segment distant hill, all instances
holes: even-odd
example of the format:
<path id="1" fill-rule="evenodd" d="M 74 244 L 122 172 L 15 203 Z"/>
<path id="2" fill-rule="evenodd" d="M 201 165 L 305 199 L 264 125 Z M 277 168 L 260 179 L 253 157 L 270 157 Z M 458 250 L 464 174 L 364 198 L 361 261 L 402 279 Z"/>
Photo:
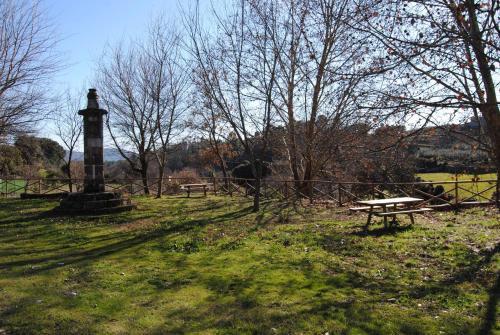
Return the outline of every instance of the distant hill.
<path id="1" fill-rule="evenodd" d="M 123 157 L 122 157 L 117 149 L 109 148 L 104 148 L 104 161 L 110 162 L 123 160 Z M 83 152 L 78 151 L 74 151 L 76 152 L 73 152 L 73 156 L 72 160 L 77 161 L 82 161 L 84 160 L 84 156 Z M 68 157 L 68 152 L 66 152 L 66 160 Z"/>
<path id="2" fill-rule="evenodd" d="M 415 163 L 417 172 L 425 173 L 434 172 L 463 173 L 488 173 L 494 171 L 494 166 L 489 157 L 485 151 L 478 150 L 477 143 L 470 140 L 469 138 L 479 137 L 479 124 L 473 121 L 462 124 L 452 124 L 441 127 L 429 127 L 421 131 L 420 135 L 412 140 L 410 148 L 416 159 Z"/>

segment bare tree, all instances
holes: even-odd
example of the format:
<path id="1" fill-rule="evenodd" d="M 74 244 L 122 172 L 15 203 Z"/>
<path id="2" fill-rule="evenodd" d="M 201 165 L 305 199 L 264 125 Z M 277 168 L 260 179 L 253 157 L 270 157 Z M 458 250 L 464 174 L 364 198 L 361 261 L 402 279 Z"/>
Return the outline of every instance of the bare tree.
<path id="1" fill-rule="evenodd" d="M 40 1 L 16 0 L 2 0 L 0 4 L 0 138 L 25 130 L 36 121 L 42 119 L 44 114 L 44 101 L 45 93 L 42 84 L 53 74 L 60 69 L 60 60 L 54 52 L 57 41 L 51 24 L 40 6 Z"/>
<path id="2" fill-rule="evenodd" d="M 141 175 L 145 195 L 149 193 L 148 174 L 151 160 L 155 158 L 158 168 L 157 197 L 161 197 L 163 181 L 171 141 L 179 132 L 180 120 L 188 105 L 187 101 L 188 77 L 189 72 L 182 54 L 181 43 L 181 36 L 174 23 L 169 23 L 160 15 L 150 24 L 147 39 L 130 42 L 128 46 L 120 45 L 112 49 L 109 55 L 105 55 L 99 69 L 99 81 L 103 91 L 103 99 L 109 108 L 107 123 L 109 132 L 120 153 L 130 165 L 132 169 Z"/>
<path id="3" fill-rule="evenodd" d="M 160 198 L 162 194 L 163 178 L 168 157 L 168 153 L 172 138 L 179 134 L 180 119 L 189 106 L 187 99 L 189 84 L 188 78 L 189 70 L 182 56 L 181 43 L 181 36 L 174 24 L 168 25 L 163 18 L 159 17 L 149 28 L 149 40 L 142 46 L 146 61 L 147 71 L 149 75 L 145 82 L 149 84 L 149 93 L 153 108 L 153 114 L 150 120 L 151 133 L 154 134 L 153 151 L 158 167 L 158 175 L 157 198 Z"/>
<path id="4" fill-rule="evenodd" d="M 108 109 L 108 115 L 106 121 L 107 128 L 116 147 L 121 155 L 129 164 L 132 170 L 140 174 L 145 194 L 149 194 L 148 170 L 155 138 L 155 129 L 150 126 L 154 123 L 155 112 L 154 104 L 151 98 L 150 85 L 150 65 L 141 48 L 135 43 L 131 43 L 127 51 L 123 45 L 110 49 L 108 54 L 104 56 L 98 68 L 98 80 L 102 98 Z"/>
<path id="5" fill-rule="evenodd" d="M 477 147 L 489 153 L 496 166 L 497 172 L 500 172 L 500 114 L 497 93 L 499 83 L 498 78 L 494 73 L 500 60 L 500 32 L 498 24 L 500 5 L 497 1 L 478 3 L 472 0 L 455 1 L 441 0 L 396 0 L 383 2 L 369 8 L 361 5 L 358 10 L 364 13 L 366 20 L 356 28 L 370 33 L 379 46 L 380 52 L 380 66 L 386 69 L 383 81 L 392 83 L 389 89 L 383 87 L 373 91 L 384 103 L 384 108 L 389 111 L 399 110 L 405 114 L 407 120 L 413 119 L 416 124 L 429 123 L 442 124 L 470 114 L 481 125 L 479 118 L 484 118 L 484 136 L 477 136 Z"/>
<path id="6" fill-rule="evenodd" d="M 55 127 L 55 133 L 60 140 L 67 151 L 67 157 L 64 158 L 64 164 L 63 168 L 68 178 L 69 187 L 69 191 L 73 193 L 72 166 L 72 160 L 74 151 L 81 137 L 83 126 L 81 116 L 77 113 L 82 105 L 81 97 L 86 96 L 83 94 L 74 95 L 69 91 L 66 92 L 62 101 L 58 101 L 55 107 L 55 114 L 53 120 Z"/>
<path id="7" fill-rule="evenodd" d="M 229 190 L 229 173 L 226 161 L 228 157 L 233 158 L 234 154 L 228 141 L 228 130 L 229 126 L 225 122 L 222 114 L 218 111 L 217 107 L 210 98 L 209 92 L 206 92 L 195 96 L 201 99 L 197 100 L 198 104 L 193 106 L 191 113 L 192 119 L 189 123 L 189 127 L 194 131 L 199 133 L 202 140 L 206 140 L 209 146 L 209 150 L 204 152 L 204 155 L 209 164 L 220 166 L 226 189 Z M 203 91 L 204 83 L 195 81 L 195 89 Z"/>
<path id="8" fill-rule="evenodd" d="M 236 138 L 249 160 L 252 173 L 254 178 L 253 187 L 254 200 L 253 210 L 258 212 L 260 205 L 261 181 L 263 173 L 263 157 L 268 147 L 268 141 L 274 115 L 272 106 L 274 78 L 277 66 L 277 58 L 267 38 L 256 38 L 261 34 L 265 35 L 266 31 L 256 26 L 252 26 L 248 18 L 252 16 L 251 8 L 246 0 L 233 3 L 226 13 L 216 12 L 214 14 L 220 33 L 214 39 L 210 39 L 210 33 L 202 29 L 196 12 L 194 16 L 186 18 L 185 26 L 189 32 L 190 42 L 190 50 L 196 63 L 198 80 L 203 86 L 202 92 L 216 107 Z"/>
<path id="9" fill-rule="evenodd" d="M 284 140 L 291 171 L 297 192 L 310 194 L 313 190 L 311 181 L 323 170 L 328 162 L 335 159 L 334 152 L 335 148 L 352 138 L 340 135 L 345 133 L 341 129 L 368 117 L 359 108 L 359 101 L 373 73 L 368 66 L 366 59 L 366 42 L 360 34 L 356 34 L 350 25 L 362 18 L 355 10 L 353 1 L 313 0 L 297 0 L 276 2 L 252 1 L 258 23 L 268 31 L 267 36 L 278 57 L 279 69 L 275 78 L 276 99 L 272 102 L 286 129 Z"/>

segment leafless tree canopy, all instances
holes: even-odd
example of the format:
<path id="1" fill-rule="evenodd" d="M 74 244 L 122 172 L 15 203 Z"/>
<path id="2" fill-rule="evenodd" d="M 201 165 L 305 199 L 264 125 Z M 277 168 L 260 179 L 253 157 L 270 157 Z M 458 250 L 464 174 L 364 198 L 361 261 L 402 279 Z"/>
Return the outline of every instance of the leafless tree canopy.
<path id="1" fill-rule="evenodd" d="M 153 151 L 158 167 L 158 177 L 157 197 L 161 197 L 162 193 L 163 178 L 172 139 L 179 135 L 182 118 L 190 105 L 189 98 L 189 68 L 183 56 L 181 46 L 182 36 L 173 23 L 169 24 L 160 16 L 150 27 L 148 44 L 144 47 L 150 67 L 150 81 L 149 94 L 153 104 L 153 116 L 150 124 L 151 132 L 155 134 L 153 142 Z"/>
<path id="2" fill-rule="evenodd" d="M 83 108 L 83 103 L 82 98 L 85 97 L 84 90 L 76 94 L 72 93 L 68 90 L 56 103 L 54 108 L 55 112 L 53 119 L 55 127 L 55 133 L 67 152 L 67 158 L 64 158 L 65 164 L 63 168 L 68 178 L 70 192 L 73 192 L 72 171 L 72 164 L 73 154 L 81 137 L 83 129 L 83 120 L 81 116 L 77 114 L 77 111 Z"/>
<path id="3" fill-rule="evenodd" d="M 413 119 L 418 126 L 441 124 L 473 117 L 482 127 L 482 136 L 475 138 L 478 147 L 494 156 L 500 155 L 498 145 L 500 129 L 500 115 L 496 93 L 500 82 L 494 73 L 499 60 L 500 42 L 498 24 L 499 2 L 450 1 L 398 0 L 383 2 L 370 8 L 359 8 L 364 12 L 365 18 L 357 28 L 362 31 L 367 32 L 374 38 L 373 45 L 379 48 L 378 62 L 380 67 L 386 70 L 380 81 L 385 84 L 377 87 L 372 92 L 376 99 L 384 102 L 385 113 L 392 113 L 397 110 L 399 116 L 404 115 L 404 121 Z M 479 122 L 481 116 L 486 122 Z"/>
<path id="4" fill-rule="evenodd" d="M 42 117 L 45 92 L 43 83 L 60 68 L 60 60 L 54 53 L 57 40 L 51 26 L 41 8 L 39 1 L 17 0 L 2 0 L 0 4 L 0 137 L 11 135 L 21 130 L 26 130 L 32 123 Z"/>
<path id="5" fill-rule="evenodd" d="M 251 20 L 255 13 L 248 3 L 243 1 L 227 8 L 226 14 L 214 13 L 218 29 L 221 33 L 212 39 L 209 33 L 203 29 L 196 12 L 194 16 L 187 18 L 186 25 L 189 32 L 190 42 L 190 51 L 196 63 L 196 81 L 210 114 L 206 119 L 213 121 L 217 114 L 229 126 L 231 135 L 236 139 L 246 155 L 249 159 L 252 172 L 255 179 L 254 191 L 254 210 L 259 210 L 260 184 L 262 173 L 262 158 L 269 145 L 269 135 L 273 121 L 276 117 L 276 111 L 273 107 L 275 78 L 278 58 L 267 38 L 258 38 L 267 34 L 265 27 L 252 25 Z"/>
<path id="6" fill-rule="evenodd" d="M 365 18 L 357 28 L 360 31 L 369 33 L 380 53 L 378 60 L 385 77 L 380 81 L 386 84 L 372 92 L 376 100 L 383 101 L 384 110 L 390 114 L 402 116 L 404 121 L 412 120 L 420 127 L 430 124 L 448 123 L 464 117 L 473 117 L 481 128 L 480 133 L 470 139 L 476 141 L 476 147 L 489 153 L 492 160 L 496 165 L 497 172 L 500 172 L 500 111 L 498 103 L 497 91 L 500 83 L 496 70 L 500 59 L 500 31 L 498 21 L 500 5 L 497 1 L 478 2 L 473 0 L 454 1 L 442 0 L 396 0 L 392 1 L 382 1 L 371 7 L 360 7 L 360 11 L 364 13 Z"/>
<path id="7" fill-rule="evenodd" d="M 172 26 L 168 26 L 164 20 L 159 18 L 150 25 L 147 41 L 132 41 L 127 46 L 123 43 L 108 50 L 99 66 L 98 82 L 103 100 L 109 111 L 107 122 L 109 132 L 118 150 L 134 171 L 141 174 L 145 193 L 149 194 L 148 173 L 151 160 L 155 158 L 159 168 L 160 184 L 167 157 L 167 151 L 171 140 L 180 124 L 180 117 L 186 108 L 187 72 L 184 61 L 181 56 L 179 34 Z M 161 186 L 156 196 L 161 196 Z"/>
<path id="8" fill-rule="evenodd" d="M 275 1 L 255 0 L 234 2 L 227 12 L 213 11 L 219 33 L 214 35 L 203 31 L 195 20 L 187 21 L 186 26 L 190 32 L 192 53 L 197 63 L 197 80 L 201 94 L 205 96 L 212 119 L 215 111 L 230 127 L 250 157 L 260 158 L 256 149 L 265 150 L 269 141 L 268 137 L 274 127 L 282 127 L 287 130 L 281 140 L 287 153 L 291 173 L 296 182 L 297 191 L 311 186 L 303 181 L 313 179 L 326 164 L 334 158 L 334 149 L 339 145 L 344 145 L 351 140 L 344 132 L 334 132 L 352 124 L 369 119 L 364 111 L 360 108 L 365 89 L 376 73 L 369 61 L 367 40 L 351 26 L 355 21 L 363 20 L 363 16 L 356 11 L 357 5 L 351 1 L 304 0 L 294 1 Z"/>

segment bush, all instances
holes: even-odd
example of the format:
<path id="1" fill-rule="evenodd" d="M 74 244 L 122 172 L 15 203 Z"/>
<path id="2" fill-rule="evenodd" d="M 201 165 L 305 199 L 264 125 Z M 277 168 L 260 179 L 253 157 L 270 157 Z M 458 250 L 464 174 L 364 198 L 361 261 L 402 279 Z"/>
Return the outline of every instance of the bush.
<path id="1" fill-rule="evenodd" d="M 189 168 L 187 168 L 180 171 L 174 172 L 171 176 L 170 174 L 169 179 L 172 178 L 172 182 L 175 183 L 184 184 L 195 183 L 199 183 L 201 182 L 201 178 L 197 172 L 193 169 Z"/>

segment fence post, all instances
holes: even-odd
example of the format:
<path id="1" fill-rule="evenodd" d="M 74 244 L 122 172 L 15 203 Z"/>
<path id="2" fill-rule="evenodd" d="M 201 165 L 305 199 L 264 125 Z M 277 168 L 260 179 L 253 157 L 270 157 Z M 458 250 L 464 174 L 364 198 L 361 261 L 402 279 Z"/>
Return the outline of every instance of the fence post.
<path id="1" fill-rule="evenodd" d="M 338 183 L 338 198 L 339 206 L 342 206 L 342 194 L 341 183 Z"/>
<path id="2" fill-rule="evenodd" d="M 500 208 L 500 175 L 500 171 L 497 176 L 496 185 L 496 193 L 495 191 L 496 197 L 496 207 L 499 208 Z"/>
<path id="3" fill-rule="evenodd" d="M 38 179 L 38 194 L 41 194 L 41 179 Z"/>
<path id="4" fill-rule="evenodd" d="M 312 180 L 308 183 L 310 183 L 308 188 L 308 193 L 310 204 L 313 204 L 314 200 L 314 183 Z"/>
<path id="5" fill-rule="evenodd" d="M 213 177 L 213 185 L 214 195 L 217 195 L 217 183 L 215 175 Z"/>
<path id="6" fill-rule="evenodd" d="M 455 207 L 458 208 L 458 174 L 455 173 Z"/>

